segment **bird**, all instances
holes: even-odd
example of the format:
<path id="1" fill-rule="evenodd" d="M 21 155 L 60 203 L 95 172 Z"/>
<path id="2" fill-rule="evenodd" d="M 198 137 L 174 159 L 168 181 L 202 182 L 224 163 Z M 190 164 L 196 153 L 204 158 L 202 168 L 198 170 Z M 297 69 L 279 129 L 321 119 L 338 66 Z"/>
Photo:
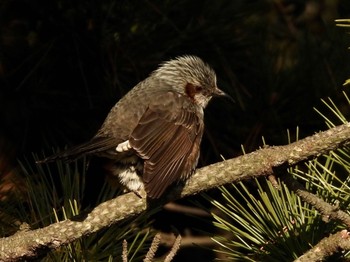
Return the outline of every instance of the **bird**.
<path id="1" fill-rule="evenodd" d="M 95 155 L 109 160 L 105 167 L 110 174 L 117 177 L 121 185 L 138 195 L 144 190 L 150 199 L 159 199 L 172 184 L 186 181 L 194 172 L 198 162 L 200 153 L 200 145 L 204 130 L 204 110 L 213 96 L 229 96 L 217 86 L 216 72 L 199 57 L 192 55 L 183 55 L 164 62 L 146 78 L 135 86 L 123 97 L 111 109 L 101 127 L 93 138 L 86 142 L 55 154 L 37 162 L 38 164 L 60 160 L 70 161 L 86 155 Z"/>

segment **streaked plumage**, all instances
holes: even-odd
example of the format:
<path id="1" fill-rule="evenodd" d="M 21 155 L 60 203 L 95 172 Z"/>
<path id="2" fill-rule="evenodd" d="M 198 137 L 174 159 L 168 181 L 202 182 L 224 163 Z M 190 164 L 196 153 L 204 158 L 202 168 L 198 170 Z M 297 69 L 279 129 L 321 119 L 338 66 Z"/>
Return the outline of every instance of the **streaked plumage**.
<path id="1" fill-rule="evenodd" d="M 164 63 L 147 78 L 138 84 L 125 95 L 111 110 L 99 131 L 90 141 L 47 158 L 40 162 L 52 161 L 58 159 L 67 160 L 88 154 L 93 154 L 111 159 L 110 164 L 106 167 L 110 172 L 119 177 L 120 182 L 129 189 L 136 192 L 144 187 L 149 198 L 159 198 L 172 183 L 188 178 L 194 170 L 197 164 L 200 152 L 199 148 L 204 129 L 203 110 L 213 95 L 226 95 L 216 85 L 216 76 L 214 71 L 198 57 L 192 56 L 182 56 Z"/>

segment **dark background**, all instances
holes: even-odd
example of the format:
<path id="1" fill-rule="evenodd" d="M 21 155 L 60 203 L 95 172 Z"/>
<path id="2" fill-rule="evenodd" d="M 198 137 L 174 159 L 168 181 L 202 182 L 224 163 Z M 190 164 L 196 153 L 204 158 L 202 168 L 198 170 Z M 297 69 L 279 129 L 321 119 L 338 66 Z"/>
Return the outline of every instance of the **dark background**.
<path id="1" fill-rule="evenodd" d="M 241 144 L 248 153 L 262 145 L 261 136 L 265 137 L 267 145 L 287 144 L 287 128 L 294 137 L 297 125 L 300 129 L 300 138 L 326 128 L 323 119 L 314 111 L 313 106 L 327 112 L 320 99 L 332 98 L 345 115 L 349 115 L 349 108 L 341 92 L 348 89 L 341 84 L 350 76 L 349 50 L 350 40 L 344 29 L 336 27 L 334 19 L 350 17 L 350 6 L 346 0 L 338 1 L 263 1 L 234 1 L 230 0 L 208 1 L 146 1 L 80 1 L 0 0 L 0 176 L 4 176 L 17 165 L 17 159 L 30 156 L 32 152 L 49 155 L 54 148 L 77 144 L 86 140 L 95 134 L 110 109 L 124 94 L 156 68 L 160 62 L 185 54 L 198 55 L 211 65 L 217 73 L 219 87 L 235 99 L 235 104 L 223 99 L 214 99 L 206 110 L 206 130 L 202 144 L 200 166 L 219 161 L 222 157 L 231 158 L 241 154 Z"/>

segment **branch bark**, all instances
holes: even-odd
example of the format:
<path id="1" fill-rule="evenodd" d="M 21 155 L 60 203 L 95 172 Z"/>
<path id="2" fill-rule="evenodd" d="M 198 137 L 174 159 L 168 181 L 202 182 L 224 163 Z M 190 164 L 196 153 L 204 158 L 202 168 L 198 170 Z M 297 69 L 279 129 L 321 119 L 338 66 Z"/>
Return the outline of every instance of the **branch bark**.
<path id="1" fill-rule="evenodd" d="M 85 235 L 87 235 L 145 211 L 150 206 L 161 205 L 170 201 L 223 185 L 249 179 L 260 176 L 272 175 L 275 168 L 287 167 L 309 159 L 313 158 L 350 143 L 350 124 L 348 123 L 327 130 L 285 146 L 279 146 L 267 147 L 239 157 L 221 162 L 198 169 L 188 181 L 183 186 L 179 185 L 175 187 L 159 203 L 148 203 L 146 198 L 138 198 L 135 194 L 131 193 L 126 194 L 105 202 L 94 208 L 86 217 L 69 219 L 41 229 L 20 231 L 11 236 L 0 239 L 0 261 L 11 261 L 22 260 L 35 257 L 43 250 L 58 248 L 62 245 L 69 243 Z"/>
<path id="2" fill-rule="evenodd" d="M 328 237 L 323 239 L 306 253 L 294 261 L 295 262 L 301 262 L 320 261 L 324 261 L 324 258 L 329 256 L 340 250 L 349 250 L 350 248 L 350 243 L 349 232 L 346 230 L 342 230 Z"/>
<path id="3" fill-rule="evenodd" d="M 318 197 L 318 196 L 307 191 L 307 189 L 302 185 L 291 177 L 284 175 L 282 177 L 287 186 L 292 190 L 304 201 L 310 204 L 322 214 L 323 220 L 328 223 L 331 220 L 337 220 L 344 224 L 348 228 L 350 228 L 350 218 L 349 214 L 344 211 L 339 209 L 339 207 L 330 204 Z"/>

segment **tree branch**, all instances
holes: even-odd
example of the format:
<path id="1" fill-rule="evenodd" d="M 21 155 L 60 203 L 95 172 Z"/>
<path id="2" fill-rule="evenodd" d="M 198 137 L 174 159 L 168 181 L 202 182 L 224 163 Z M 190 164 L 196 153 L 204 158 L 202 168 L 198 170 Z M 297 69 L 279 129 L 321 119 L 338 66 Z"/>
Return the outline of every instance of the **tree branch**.
<path id="1" fill-rule="evenodd" d="M 330 204 L 320 198 L 316 195 L 306 190 L 304 186 L 290 176 L 283 175 L 283 180 L 290 189 L 292 190 L 304 201 L 315 207 L 322 215 L 325 222 L 329 222 L 331 220 L 337 220 L 341 222 L 348 228 L 350 228 L 350 216 L 346 212 L 339 209 L 339 207 Z"/>
<path id="2" fill-rule="evenodd" d="M 298 258 L 299 259 L 294 260 L 294 262 L 301 262 L 320 261 L 324 261 L 324 258 L 329 256 L 340 250 L 349 250 L 350 248 L 350 243 L 349 232 L 346 230 L 342 230 L 328 237 L 323 239 L 316 245 L 311 249 L 303 255 Z"/>
<path id="3" fill-rule="evenodd" d="M 263 148 L 252 153 L 204 167 L 197 170 L 185 185 L 174 187 L 162 200 L 157 203 L 149 203 L 151 206 L 160 205 L 172 200 L 195 194 L 213 188 L 226 184 L 273 174 L 273 168 L 295 165 L 293 164 L 313 158 L 342 146 L 350 143 L 350 124 L 344 124 L 295 142 L 289 145 Z M 14 261 L 17 259 L 25 259 L 37 256 L 40 252 L 44 250 L 57 248 L 62 245 L 69 243 L 85 235 L 87 235 L 118 222 L 141 213 L 147 209 L 147 200 L 144 198 L 138 198 L 134 193 L 129 193 L 105 202 L 96 207 L 84 218 L 69 219 L 49 226 L 44 228 L 34 230 L 20 231 L 9 237 L 0 239 L 0 261 Z"/>

